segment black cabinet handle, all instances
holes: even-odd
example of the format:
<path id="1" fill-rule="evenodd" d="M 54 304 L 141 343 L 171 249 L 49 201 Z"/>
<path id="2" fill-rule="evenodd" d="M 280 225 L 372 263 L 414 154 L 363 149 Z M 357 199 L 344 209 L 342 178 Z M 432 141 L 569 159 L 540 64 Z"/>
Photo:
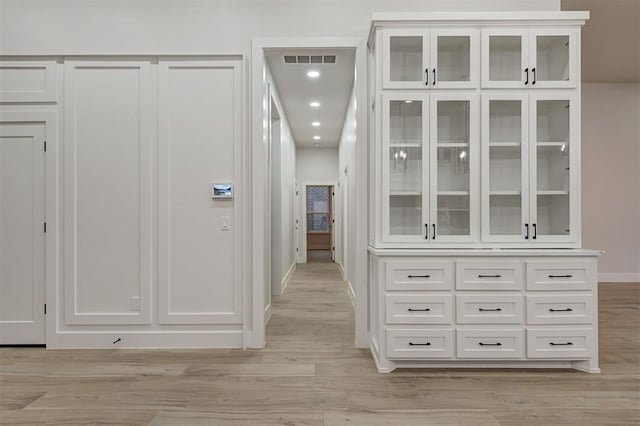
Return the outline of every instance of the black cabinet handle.
<path id="1" fill-rule="evenodd" d="M 417 343 L 409 342 L 409 346 L 431 346 L 431 344 L 430 342 L 422 343 Z"/>
<path id="2" fill-rule="evenodd" d="M 560 343 L 550 342 L 549 344 L 552 346 L 570 346 L 574 344 L 572 342 Z"/>
<path id="3" fill-rule="evenodd" d="M 428 240 L 429 236 L 429 225 L 427 224 L 425 224 L 425 240 Z"/>
<path id="4" fill-rule="evenodd" d="M 406 277 L 411 278 L 430 278 L 430 275 L 409 275 Z"/>
<path id="5" fill-rule="evenodd" d="M 529 224 L 527 224 L 529 223 L 525 224 L 526 233 L 525 238 L 525 239 L 529 239 Z"/>
<path id="6" fill-rule="evenodd" d="M 571 278 L 574 276 L 570 274 L 565 274 L 567 275 L 548 275 L 549 278 Z"/>
<path id="7" fill-rule="evenodd" d="M 436 70 L 434 67 L 433 72 L 433 80 L 432 85 L 435 86 L 436 84 Z"/>
<path id="8" fill-rule="evenodd" d="M 501 308 L 489 309 L 482 308 L 478 308 L 479 311 L 482 312 L 489 312 L 493 311 L 497 312 L 501 312 L 502 310 Z"/>
<path id="9" fill-rule="evenodd" d="M 411 312 L 430 312 L 430 310 L 429 308 L 419 309 L 408 308 L 408 311 Z"/>
<path id="10" fill-rule="evenodd" d="M 526 79 L 524 83 L 526 85 L 528 85 L 529 81 L 529 68 L 525 68 Z"/>
<path id="11" fill-rule="evenodd" d="M 499 275 L 478 275 L 478 278 L 500 278 L 503 276 L 498 274 Z"/>
<path id="12" fill-rule="evenodd" d="M 536 68 L 534 67 L 533 69 L 532 67 L 533 79 L 531 84 L 534 85 L 535 85 L 536 81 Z"/>
<path id="13" fill-rule="evenodd" d="M 434 224 L 432 225 L 433 229 L 433 233 L 432 238 L 434 241 L 436 237 L 436 224 Z"/>
<path id="14" fill-rule="evenodd" d="M 487 343 L 479 342 L 479 345 L 482 346 L 501 346 L 503 345 L 499 342 L 495 343 Z"/>
<path id="15" fill-rule="evenodd" d="M 537 224 L 533 224 L 532 227 L 533 225 L 533 234 L 532 239 L 537 239 Z"/>
<path id="16" fill-rule="evenodd" d="M 425 70 L 426 77 L 426 81 L 425 85 L 428 86 L 429 84 L 429 70 L 427 67 Z"/>
<path id="17" fill-rule="evenodd" d="M 572 312 L 573 310 L 572 308 L 560 309 L 555 309 L 551 308 L 550 307 L 549 312 Z"/>

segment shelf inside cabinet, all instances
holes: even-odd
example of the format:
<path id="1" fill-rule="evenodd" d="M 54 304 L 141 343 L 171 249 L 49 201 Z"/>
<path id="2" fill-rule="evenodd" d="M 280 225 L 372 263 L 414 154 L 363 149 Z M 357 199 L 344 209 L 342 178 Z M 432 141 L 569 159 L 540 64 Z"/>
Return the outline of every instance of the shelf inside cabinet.
<path id="1" fill-rule="evenodd" d="M 468 196 L 470 192 L 466 191 L 439 191 L 438 190 L 437 195 L 452 196 Z"/>
<path id="2" fill-rule="evenodd" d="M 395 196 L 420 196 L 421 194 L 421 192 L 417 191 L 390 191 L 390 195 Z"/>
<path id="3" fill-rule="evenodd" d="M 437 146 L 440 147 L 446 148 L 447 147 L 455 148 L 459 147 L 461 148 L 465 148 L 469 146 L 469 143 L 463 142 L 438 142 Z"/>
<path id="4" fill-rule="evenodd" d="M 489 195 L 494 196 L 519 196 L 521 195 L 521 191 L 517 190 L 493 190 L 489 192 Z"/>
<path id="5" fill-rule="evenodd" d="M 422 146 L 421 143 L 392 143 L 388 146 L 391 148 L 419 148 Z"/>
<path id="6" fill-rule="evenodd" d="M 537 142 L 537 146 L 542 147 L 561 147 L 559 148 L 566 147 L 568 144 L 568 142 L 564 141 L 566 142 Z"/>
<path id="7" fill-rule="evenodd" d="M 536 192 L 539 195 L 568 195 L 569 193 L 569 191 L 563 190 L 541 190 Z"/>
<path id="8" fill-rule="evenodd" d="M 522 143 L 518 142 L 490 142 L 489 145 L 491 147 L 520 147 Z"/>

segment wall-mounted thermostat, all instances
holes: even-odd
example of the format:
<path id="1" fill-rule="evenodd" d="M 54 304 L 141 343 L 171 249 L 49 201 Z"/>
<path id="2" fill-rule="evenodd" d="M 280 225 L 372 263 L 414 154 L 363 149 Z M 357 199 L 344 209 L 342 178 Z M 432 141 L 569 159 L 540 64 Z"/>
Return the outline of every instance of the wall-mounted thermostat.
<path id="1" fill-rule="evenodd" d="M 228 182 L 223 183 L 211 183 L 211 199 L 233 199 L 233 188 L 232 183 Z"/>

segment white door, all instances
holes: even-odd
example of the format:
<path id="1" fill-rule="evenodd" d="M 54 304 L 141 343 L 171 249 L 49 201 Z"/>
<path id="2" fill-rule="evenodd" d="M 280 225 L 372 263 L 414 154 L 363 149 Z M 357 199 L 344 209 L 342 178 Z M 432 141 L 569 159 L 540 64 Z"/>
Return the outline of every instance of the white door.
<path id="1" fill-rule="evenodd" d="M 520 88 L 531 87 L 532 77 L 532 72 L 529 67 L 528 43 L 528 34 L 527 30 L 494 28 L 482 29 L 482 57 L 481 62 L 482 88 Z"/>
<path id="2" fill-rule="evenodd" d="M 575 88 L 577 83 L 578 67 L 578 31 L 573 29 L 539 29 L 530 31 L 529 64 L 531 72 L 531 79 L 529 87 L 536 88 Z"/>
<path id="3" fill-rule="evenodd" d="M 573 92 L 549 92 L 530 94 L 530 173 L 530 204 L 531 236 L 532 242 L 542 243 L 547 242 L 577 242 L 579 215 L 578 211 L 579 205 L 578 190 L 579 147 L 575 140 L 579 130 L 577 116 L 577 98 Z"/>
<path id="4" fill-rule="evenodd" d="M 530 239 L 529 208 L 528 147 L 529 130 L 528 119 L 529 115 L 528 104 L 528 95 L 521 93 L 499 93 L 483 94 L 481 128 L 482 168 L 484 172 L 482 183 L 482 222 L 483 242 L 512 242 L 523 243 Z"/>
<path id="5" fill-rule="evenodd" d="M 442 29 L 440 30 L 431 30 L 430 47 L 430 62 L 431 68 L 430 87 L 436 89 L 469 89 L 478 87 L 478 68 L 480 52 L 477 29 Z"/>
<path id="6" fill-rule="evenodd" d="M 0 128 L 0 344 L 45 344 L 44 290 L 45 286 L 44 272 L 45 234 L 44 224 L 45 216 L 45 177 L 44 124 L 19 124 L 1 123 Z"/>
<path id="7" fill-rule="evenodd" d="M 385 29 L 383 33 L 383 64 L 386 64 L 383 70 L 383 88 L 388 89 L 421 89 L 429 86 L 429 30 L 411 29 Z"/>
<path id="8" fill-rule="evenodd" d="M 479 120 L 478 95 L 474 93 L 448 93 L 440 92 L 431 95 L 430 118 L 430 136 L 429 143 L 430 173 L 429 184 L 431 225 L 430 238 L 433 243 L 445 242 L 471 242 L 479 240 L 479 164 Z"/>

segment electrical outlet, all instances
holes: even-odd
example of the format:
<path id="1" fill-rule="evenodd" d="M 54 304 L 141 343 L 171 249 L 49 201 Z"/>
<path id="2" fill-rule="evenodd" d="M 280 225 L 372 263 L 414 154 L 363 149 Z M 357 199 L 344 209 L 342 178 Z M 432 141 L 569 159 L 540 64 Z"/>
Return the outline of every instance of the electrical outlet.
<path id="1" fill-rule="evenodd" d="M 138 312 L 140 311 L 140 297 L 131 297 L 130 300 L 131 307 L 131 311 Z"/>

